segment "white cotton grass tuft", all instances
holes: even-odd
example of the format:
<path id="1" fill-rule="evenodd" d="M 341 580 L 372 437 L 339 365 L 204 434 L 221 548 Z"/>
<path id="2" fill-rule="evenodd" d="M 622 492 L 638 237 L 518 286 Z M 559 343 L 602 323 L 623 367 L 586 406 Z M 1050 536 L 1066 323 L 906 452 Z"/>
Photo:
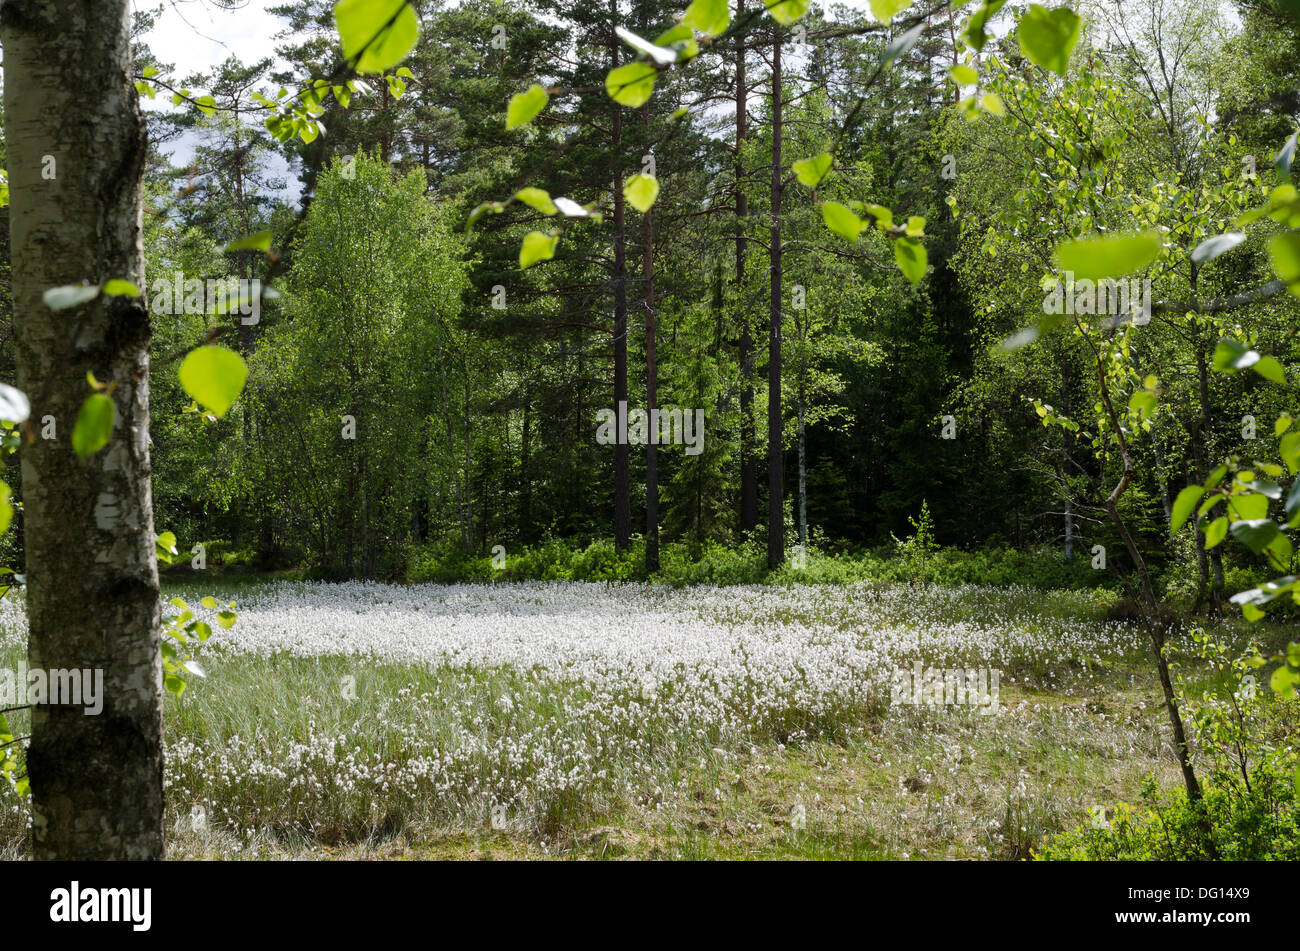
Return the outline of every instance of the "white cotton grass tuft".
<path id="1" fill-rule="evenodd" d="M 1096 613 L 1095 595 L 1004 589 L 856 585 L 669 588 L 642 584 L 544 583 L 451 585 L 279 582 L 215 594 L 238 602 L 239 621 L 204 645 L 210 678 L 168 709 L 168 802 L 187 817 L 193 803 L 204 802 L 210 827 L 242 836 L 269 829 L 345 839 L 415 822 L 441 826 L 526 829 L 551 838 L 569 822 L 630 800 L 656 810 L 687 782 L 682 765 L 710 770 L 726 759 L 847 730 L 889 712 L 889 682 L 896 669 L 914 664 L 1000 668 L 1018 680 L 1075 677 L 1075 662 L 1140 649 L 1137 634 L 1127 626 L 1079 619 Z M 25 636 L 21 602 L 0 600 L 0 657 L 12 655 Z"/>

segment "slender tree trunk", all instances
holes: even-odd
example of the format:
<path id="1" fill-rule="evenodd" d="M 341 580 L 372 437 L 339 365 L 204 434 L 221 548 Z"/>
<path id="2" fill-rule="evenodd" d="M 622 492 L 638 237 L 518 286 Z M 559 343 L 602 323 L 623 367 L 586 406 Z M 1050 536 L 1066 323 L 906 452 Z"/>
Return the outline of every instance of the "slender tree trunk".
<path id="1" fill-rule="evenodd" d="M 474 550 L 476 542 L 474 527 L 474 509 L 472 501 L 472 447 L 471 442 L 472 428 L 470 399 L 471 391 L 470 369 L 467 357 L 462 366 L 464 385 L 462 405 L 462 418 L 465 444 L 464 449 L 465 488 L 466 514 L 465 518 L 466 526 L 465 551 L 470 553 Z M 483 519 L 480 514 L 480 524 Z"/>
<path id="2" fill-rule="evenodd" d="M 1166 708 L 1174 738 L 1175 753 L 1179 763 L 1189 801 L 1199 805 L 1202 791 L 1191 761 L 1189 747 L 1165 652 L 1166 632 L 1158 617 L 1158 605 L 1148 568 L 1118 508 L 1119 501 L 1131 483 L 1135 469 L 1118 415 L 1113 405 L 1100 356 L 1097 365 L 1097 375 L 1103 407 L 1113 428 L 1122 464 L 1121 477 L 1105 501 L 1105 508 L 1132 561 L 1139 580 L 1142 604 L 1148 621 L 1152 646 Z M 1207 847 L 1212 855 L 1217 855 L 1211 827 L 1203 820 L 1202 825 Z"/>
<path id="3" fill-rule="evenodd" d="M 522 393 L 522 425 L 521 448 L 519 467 L 520 501 L 520 524 L 525 532 L 530 532 L 532 523 L 532 499 L 530 479 L 531 420 L 530 399 L 526 381 Z"/>
<path id="4" fill-rule="evenodd" d="M 743 34 L 738 37 L 736 57 L 736 211 L 738 222 L 736 242 L 736 305 L 740 323 L 739 362 L 741 377 L 740 407 L 741 413 L 741 497 L 740 530 L 745 536 L 754 530 L 758 520 L 758 496 L 753 374 L 754 368 L 754 342 L 752 334 L 745 274 L 746 269 L 748 201 L 743 182 L 745 174 L 743 149 L 747 133 L 746 49 Z M 743 19 L 744 0 L 737 0 L 736 20 Z"/>
<path id="5" fill-rule="evenodd" d="M 1072 504 L 1072 500 L 1067 491 L 1065 500 L 1064 521 L 1065 544 L 1064 545 L 1065 563 L 1071 566 L 1074 562 L 1074 522 Z"/>
<path id="6" fill-rule="evenodd" d="M 806 434 L 804 418 L 803 392 L 799 393 L 797 458 L 798 474 L 798 523 L 799 543 L 802 548 L 806 547 L 808 541 L 807 520 L 806 467 Z"/>
<path id="7" fill-rule="evenodd" d="M 642 224 L 643 250 L 642 268 L 646 363 L 646 409 L 651 426 L 646 448 L 646 545 L 645 561 L 647 573 L 659 569 L 659 499 L 656 444 L 658 429 L 654 424 L 654 411 L 657 407 L 657 368 L 653 254 L 654 248 L 653 223 L 653 208 L 644 213 Z M 650 140 L 649 106 L 642 106 L 643 137 L 647 144 Z"/>
<path id="8" fill-rule="evenodd" d="M 1192 340 L 1197 366 L 1197 386 L 1199 413 L 1192 432 L 1191 447 L 1198 480 L 1202 480 L 1208 477 L 1211 468 L 1208 455 L 1210 423 L 1212 411 L 1209 387 L 1209 372 L 1206 348 L 1207 343 L 1199 332 L 1194 330 Z M 1207 555 L 1213 569 L 1213 581 L 1210 585 L 1209 593 L 1212 607 L 1215 613 L 1221 612 L 1223 597 L 1223 577 L 1221 552 L 1216 548 L 1206 552 L 1203 534 L 1196 530 L 1199 587 L 1196 602 L 1197 609 L 1204 600 L 1206 585 L 1209 581 L 1205 565 Z M 1197 284 L 1193 280 L 1193 294 Z"/>
<path id="9" fill-rule="evenodd" d="M 31 0 L 3 4 L 0 31 L 5 57 L 5 127 L 11 195 L 12 276 L 18 383 L 30 397 L 34 418 L 55 417 L 57 439 L 37 439 L 22 449 L 31 663 L 36 669 L 102 669 L 104 708 L 99 716 L 87 716 L 80 707 L 39 705 L 34 708 L 28 762 L 33 798 L 34 855 L 38 859 L 154 859 L 163 857 L 163 773 L 159 594 L 150 485 L 148 373 L 151 329 L 144 300 L 102 296 L 73 309 L 51 312 L 41 301 L 45 289 L 87 280 L 127 279 L 143 287 L 141 180 L 146 154 L 145 131 L 130 73 L 130 15 L 127 0 Z M 112 385 L 117 417 L 108 445 L 82 462 L 73 454 L 69 440 L 80 405 L 88 394 L 87 372 Z"/>
<path id="10" fill-rule="evenodd" d="M 615 304 L 613 339 L 614 353 L 614 411 L 617 417 L 622 417 L 627 399 L 627 367 L 626 220 L 621 166 L 622 130 L 622 106 L 613 103 L 612 134 L 614 222 L 614 282 Z M 614 529 L 616 550 L 623 551 L 629 547 L 631 532 L 629 448 L 624 433 L 619 432 L 615 444 L 615 506 Z M 618 47 L 616 39 L 610 47 L 611 68 L 618 66 Z M 611 25 L 617 20 L 617 0 L 610 0 Z"/>
<path id="11" fill-rule="evenodd" d="M 1159 439 L 1152 439 L 1152 446 L 1153 454 L 1157 468 L 1156 480 L 1160 490 L 1162 507 L 1166 523 L 1172 523 L 1172 499 L 1165 467 L 1165 457 L 1159 446 Z"/>
<path id="12" fill-rule="evenodd" d="M 1061 470 L 1064 487 L 1064 517 L 1065 563 L 1071 566 L 1074 562 L 1074 517 L 1072 496 L 1067 474 L 1070 470 L 1071 460 L 1069 449 L 1069 436 L 1063 430 L 1061 458 Z M 1071 415 L 1070 382 L 1068 378 L 1063 379 L 1062 394 L 1062 403 L 1063 411 L 1067 417 Z"/>
<path id="13" fill-rule="evenodd" d="M 782 197 L 782 111 L 781 32 L 779 27 L 773 28 L 771 209 L 770 244 L 769 361 L 768 406 L 768 462 L 769 474 L 768 567 L 775 570 L 784 560 L 784 506 L 781 389 L 782 255 L 781 201 Z"/>

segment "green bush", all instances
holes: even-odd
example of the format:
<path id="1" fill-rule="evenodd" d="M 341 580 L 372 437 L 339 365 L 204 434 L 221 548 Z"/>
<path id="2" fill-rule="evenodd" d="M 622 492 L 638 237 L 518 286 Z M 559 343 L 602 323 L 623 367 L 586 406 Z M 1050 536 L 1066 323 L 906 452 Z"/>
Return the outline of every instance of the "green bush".
<path id="1" fill-rule="evenodd" d="M 1238 653 L 1195 628 L 1183 650 L 1193 649 L 1211 670 L 1208 676 L 1199 668 L 1194 682 L 1177 675 L 1175 690 L 1192 743 L 1194 765 L 1200 777 L 1201 801 L 1193 802 L 1184 790 L 1162 795 L 1153 776 L 1144 783 L 1141 806 L 1119 805 L 1109 818 L 1096 806 L 1088 823 L 1045 842 L 1037 857 L 1042 859 L 1175 860 L 1219 858 L 1225 860 L 1300 860 L 1300 803 L 1296 802 L 1300 775 L 1292 740 L 1300 720 L 1300 705 L 1260 685 L 1265 661 L 1253 644 Z"/>
<path id="2" fill-rule="evenodd" d="M 493 553 L 467 553 L 454 544 L 431 545 L 415 550 L 408 565 L 408 575 L 412 581 L 448 583 L 479 581 L 565 580 L 588 581 L 622 581 L 636 578 L 644 559 L 644 544 L 639 542 L 621 554 L 616 551 L 612 540 L 599 539 L 583 547 L 572 547 L 563 541 L 553 540 L 538 546 L 505 551 L 503 567 L 498 568 Z"/>
<path id="3" fill-rule="evenodd" d="M 433 544 L 414 550 L 408 565 L 407 576 L 417 582 L 513 581 L 536 580 L 617 581 L 645 580 L 676 586 L 708 584 L 843 584 L 864 581 L 921 582 L 951 585 L 972 584 L 1006 587 L 1023 585 L 1044 589 L 1111 587 L 1115 581 L 1107 572 L 1091 570 L 1088 558 L 1080 554 L 1073 565 L 1066 565 L 1056 551 L 1045 549 L 1023 552 L 1004 546 L 969 551 L 906 541 L 894 547 L 856 553 L 826 551 L 822 540 L 814 536 L 800 558 L 796 545 L 787 546 L 787 562 L 773 572 L 767 568 L 765 542 L 753 539 L 734 546 L 713 542 L 674 542 L 661 546 L 659 570 L 648 576 L 644 570 L 645 541 L 638 536 L 626 552 L 618 553 L 608 538 L 587 543 L 558 540 L 506 550 L 504 568 L 494 569 L 491 552 L 466 553 L 456 544 Z"/>
<path id="4" fill-rule="evenodd" d="M 1118 805 L 1108 819 L 1098 812 L 1090 822 L 1047 840 L 1034 857 L 1041 860 L 1181 860 L 1210 858 L 1204 834 L 1204 817 L 1208 818 L 1220 860 L 1295 860 L 1300 859 L 1300 814 L 1295 795 L 1295 755 L 1289 752 L 1269 756 L 1249 772 L 1249 789 L 1205 782 L 1201 807 L 1191 806 L 1184 790 L 1161 796 L 1152 777 L 1144 786 L 1143 806 Z"/>

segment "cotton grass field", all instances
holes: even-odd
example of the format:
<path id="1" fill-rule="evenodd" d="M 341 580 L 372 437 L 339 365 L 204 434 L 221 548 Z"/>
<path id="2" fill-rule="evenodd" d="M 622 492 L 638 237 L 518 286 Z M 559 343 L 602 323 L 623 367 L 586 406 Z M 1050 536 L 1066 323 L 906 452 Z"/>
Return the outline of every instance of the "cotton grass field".
<path id="1" fill-rule="evenodd" d="M 1091 808 L 1135 799 L 1146 774 L 1171 787 L 1178 777 L 1144 633 L 1129 623 L 1106 622 L 1104 594 L 904 585 L 669 587 L 636 584 L 542 583 L 455 585 L 275 582 L 234 585 L 217 579 L 202 589 L 172 591 L 194 605 L 205 592 L 238 602 L 239 621 L 204 645 L 206 677 L 166 703 L 170 850 L 175 857 L 663 857 L 1026 858 L 1044 835 L 1085 822 Z M 971 706 L 892 704 L 891 678 L 919 661 L 930 667 L 999 670 L 1001 687 L 991 715 Z M 22 604 L 0 601 L 0 660 L 13 667 L 26 648 Z M 5 789 L 0 834 L 7 855 L 21 854 L 28 819 L 21 804 Z"/>

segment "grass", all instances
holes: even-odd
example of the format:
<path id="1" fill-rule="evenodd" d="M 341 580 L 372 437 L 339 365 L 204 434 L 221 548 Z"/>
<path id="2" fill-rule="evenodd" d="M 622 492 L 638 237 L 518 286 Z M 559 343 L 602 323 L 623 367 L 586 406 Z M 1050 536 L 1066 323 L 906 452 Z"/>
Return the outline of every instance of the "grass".
<path id="1" fill-rule="evenodd" d="M 1002 715 L 988 717 L 969 708 L 892 706 L 878 698 L 816 710 L 797 708 L 750 721 L 690 715 L 689 683 L 665 683 L 658 695 L 510 665 L 383 663 L 358 656 L 210 653 L 204 658 L 210 677 L 166 704 L 169 855 L 179 858 L 732 859 L 1024 859 L 1048 835 L 1084 822 L 1091 807 L 1135 800 L 1148 773 L 1167 789 L 1180 781 L 1157 684 L 1139 632 L 1124 629 L 1107 651 L 1081 656 L 1075 648 L 1003 656 Z M 937 625 L 1000 624 L 1004 628 L 1102 627 L 1103 601 L 1091 593 L 972 589 L 946 599 L 925 588 L 900 599 L 895 588 L 865 588 L 852 594 L 860 614 L 845 614 L 844 603 L 794 598 L 757 606 L 731 623 L 820 630 L 855 625 L 866 642 L 892 622 L 915 626 L 918 641 Z M 0 790 L 0 846 L 7 855 L 22 854 L 25 818 L 9 790 Z M 0 641 L 0 665 L 13 667 L 23 652 L 13 617 Z M 1179 669 L 1200 686 L 1229 687 L 1187 663 Z M 1229 624 L 1219 634 L 1241 644 L 1243 631 Z M 268 589 L 245 583 L 233 597 Z M 1263 628 L 1274 643 L 1285 633 Z"/>

